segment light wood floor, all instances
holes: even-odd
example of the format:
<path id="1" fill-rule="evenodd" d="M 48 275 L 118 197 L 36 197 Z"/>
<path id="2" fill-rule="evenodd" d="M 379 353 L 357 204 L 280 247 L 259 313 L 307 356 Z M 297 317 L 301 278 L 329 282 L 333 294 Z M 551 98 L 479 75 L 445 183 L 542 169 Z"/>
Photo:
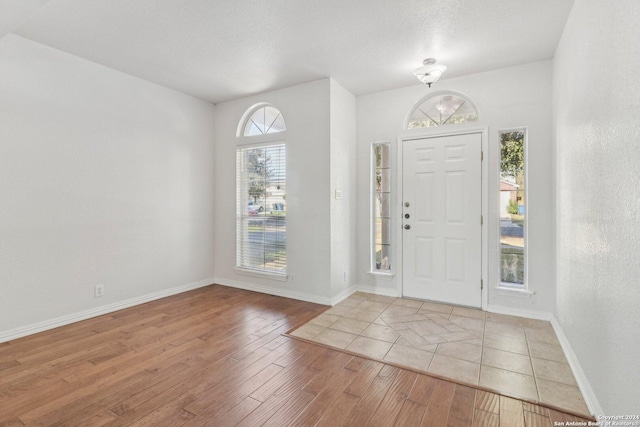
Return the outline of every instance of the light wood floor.
<path id="1" fill-rule="evenodd" d="M 209 287 L 167 298 L 10 342 L 0 344 L 0 426 L 38 425 L 43 426 L 83 426 L 120 425 L 151 426 L 301 425 L 512 426 L 552 426 L 554 421 L 575 421 L 580 419 L 551 410 L 282 336 L 284 332 L 316 315 L 327 307 L 218 286 Z"/>

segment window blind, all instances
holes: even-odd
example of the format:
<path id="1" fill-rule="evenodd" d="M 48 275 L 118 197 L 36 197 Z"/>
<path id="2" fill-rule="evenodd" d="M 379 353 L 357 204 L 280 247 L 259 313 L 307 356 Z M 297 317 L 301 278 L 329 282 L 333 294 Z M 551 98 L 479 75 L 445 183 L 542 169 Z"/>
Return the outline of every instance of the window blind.
<path id="1" fill-rule="evenodd" d="M 285 143 L 236 148 L 236 219 L 237 247 L 236 266 L 244 269 L 285 275 L 287 265 L 286 242 L 286 148 Z"/>

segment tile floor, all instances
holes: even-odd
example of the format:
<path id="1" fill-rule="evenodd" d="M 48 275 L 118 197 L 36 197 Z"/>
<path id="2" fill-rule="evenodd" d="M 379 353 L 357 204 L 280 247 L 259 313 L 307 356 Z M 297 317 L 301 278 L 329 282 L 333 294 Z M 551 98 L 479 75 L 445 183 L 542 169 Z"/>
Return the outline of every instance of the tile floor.
<path id="1" fill-rule="evenodd" d="M 558 340 L 549 322 L 495 314 L 473 309 L 409 299 L 388 297 L 358 292 L 289 334 L 368 357 L 435 374 L 448 378 L 486 387 L 518 397 L 535 400 L 586 415 L 589 413 Z"/>

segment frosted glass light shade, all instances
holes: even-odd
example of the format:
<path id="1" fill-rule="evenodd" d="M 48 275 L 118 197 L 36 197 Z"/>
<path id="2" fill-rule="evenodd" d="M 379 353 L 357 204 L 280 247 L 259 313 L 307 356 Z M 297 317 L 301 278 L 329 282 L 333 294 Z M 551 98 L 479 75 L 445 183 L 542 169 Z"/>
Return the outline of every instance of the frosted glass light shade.
<path id="1" fill-rule="evenodd" d="M 442 75 L 446 71 L 447 67 L 441 64 L 430 64 L 419 68 L 414 71 L 414 75 L 423 83 L 429 86 L 437 81 Z"/>

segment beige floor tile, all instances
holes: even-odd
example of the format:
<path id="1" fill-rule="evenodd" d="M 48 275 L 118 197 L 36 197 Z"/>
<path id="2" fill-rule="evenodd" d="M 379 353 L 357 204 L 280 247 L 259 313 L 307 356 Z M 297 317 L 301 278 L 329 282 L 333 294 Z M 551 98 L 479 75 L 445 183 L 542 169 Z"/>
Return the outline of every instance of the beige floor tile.
<path id="1" fill-rule="evenodd" d="M 412 347 L 418 347 L 423 346 L 429 344 L 433 344 L 426 340 L 414 331 L 410 329 L 403 330 L 397 331 L 400 335 L 410 343 Z"/>
<path id="2" fill-rule="evenodd" d="M 452 324 L 441 325 L 450 332 L 461 332 L 465 331 L 465 329 L 455 324 L 451 323 Z"/>
<path id="3" fill-rule="evenodd" d="M 486 320 L 498 323 L 502 323 L 520 327 L 523 327 L 523 318 L 519 317 L 512 316 L 494 313 L 486 313 Z"/>
<path id="4" fill-rule="evenodd" d="M 531 361 L 529 356 L 486 347 L 484 347 L 482 355 L 482 364 L 493 367 L 516 372 L 527 375 L 533 376 L 534 373 L 532 367 Z"/>
<path id="5" fill-rule="evenodd" d="M 337 304 L 336 305 L 336 306 L 343 307 L 355 307 L 362 303 L 364 300 L 357 298 L 350 297 L 346 299 Z"/>
<path id="6" fill-rule="evenodd" d="M 417 308 L 408 307 L 400 305 L 393 304 L 387 307 L 382 314 L 385 316 L 408 315 L 412 315 L 418 312 Z"/>
<path id="7" fill-rule="evenodd" d="M 433 357 L 433 353 L 417 349 L 394 344 L 384 358 L 384 360 L 393 363 L 424 371 L 426 372 Z"/>
<path id="8" fill-rule="evenodd" d="M 426 319 L 421 321 L 408 322 L 406 323 L 409 328 L 421 336 L 435 335 L 439 335 L 446 334 L 450 332 L 445 328 L 430 320 Z"/>
<path id="9" fill-rule="evenodd" d="M 533 341 L 529 341 L 529 349 L 532 357 L 544 359 L 562 363 L 568 363 L 562 348 L 559 344 L 548 344 L 541 342 Z"/>
<path id="10" fill-rule="evenodd" d="M 358 336 L 360 337 L 355 338 L 353 342 L 346 347 L 347 350 L 373 358 L 378 359 L 383 359 L 384 357 L 393 345 L 392 343 L 377 340 L 366 337 Z"/>
<path id="11" fill-rule="evenodd" d="M 438 324 L 443 326 L 448 325 L 454 325 L 446 314 L 433 312 L 423 312 L 423 316 L 424 316 L 428 319 Z"/>
<path id="12" fill-rule="evenodd" d="M 326 327 L 333 323 L 337 320 L 341 318 L 340 316 L 328 314 L 323 313 L 310 321 L 309 324 L 313 324 L 318 325 L 325 327 Z"/>
<path id="13" fill-rule="evenodd" d="M 489 334 L 498 335 L 502 335 L 518 339 L 525 339 L 525 332 L 523 327 L 519 327 L 511 325 L 500 323 L 491 322 L 487 321 L 485 324 L 485 333 Z"/>
<path id="14" fill-rule="evenodd" d="M 461 342 L 481 346 L 483 345 L 483 341 L 482 338 L 473 338 L 475 339 L 471 339 L 459 341 L 456 342 Z"/>
<path id="15" fill-rule="evenodd" d="M 436 354 L 433 359 L 428 369 L 428 372 L 445 377 L 450 378 L 472 384 L 478 384 L 478 379 L 480 368 L 480 364 L 462 360 L 442 355 Z"/>
<path id="16" fill-rule="evenodd" d="M 442 343 L 437 346 L 436 354 L 439 354 L 476 363 L 480 363 L 482 354 L 482 346 L 461 342 L 453 342 L 449 343 Z"/>
<path id="17" fill-rule="evenodd" d="M 429 336 L 426 336 L 422 338 L 430 344 L 434 344 L 436 345 L 442 343 L 450 342 L 445 337 L 438 335 L 433 335 Z M 461 341 L 463 340 L 459 340 L 457 341 Z"/>
<path id="18" fill-rule="evenodd" d="M 401 336 L 396 340 L 395 344 L 397 344 L 405 347 L 416 348 L 422 350 L 424 350 L 430 352 L 435 353 L 436 350 L 438 346 L 438 344 L 429 344 L 418 346 L 417 347 L 413 345 L 407 340 L 403 337 Z"/>
<path id="19" fill-rule="evenodd" d="M 389 304 L 375 301 L 367 300 L 363 300 L 365 301 L 361 301 L 357 308 L 376 312 L 381 313 L 387 309 L 390 305 Z"/>
<path id="20" fill-rule="evenodd" d="M 469 330 L 484 331 L 485 325 L 485 321 L 480 319 L 452 315 L 448 318 L 451 322 L 465 329 Z"/>
<path id="21" fill-rule="evenodd" d="M 529 355 L 529 349 L 526 340 L 522 339 L 516 339 L 501 335 L 496 335 L 485 333 L 484 338 L 484 346 L 487 347 L 519 354 L 525 355 Z"/>
<path id="22" fill-rule="evenodd" d="M 424 302 L 421 307 L 420 310 L 435 312 L 438 312 L 446 314 L 451 314 L 452 310 L 453 310 L 453 306 L 448 305 L 439 303 L 429 302 Z"/>
<path id="23" fill-rule="evenodd" d="M 397 297 L 392 297 L 380 295 L 370 294 L 369 298 L 368 299 L 372 301 L 383 302 L 383 303 L 392 304 L 396 301 Z"/>
<path id="24" fill-rule="evenodd" d="M 371 323 L 383 326 L 390 326 L 380 317 L 378 317 Z"/>
<path id="25" fill-rule="evenodd" d="M 549 321 L 538 320 L 536 319 L 528 319 L 524 318 L 523 323 L 525 328 L 536 329 L 554 329 Z"/>
<path id="26" fill-rule="evenodd" d="M 445 334 L 440 335 L 439 337 L 446 342 L 466 341 L 475 339 L 479 338 L 475 335 L 474 335 L 473 331 L 464 331 L 460 332 L 453 332 Z"/>
<path id="27" fill-rule="evenodd" d="M 328 345 L 334 347 L 343 349 L 347 347 L 358 335 L 332 329 L 325 329 L 313 338 L 313 341 Z"/>
<path id="28" fill-rule="evenodd" d="M 417 321 L 424 320 L 427 318 L 424 316 L 419 314 L 403 315 L 389 315 L 382 313 L 381 317 L 387 324 L 392 325 L 396 323 L 404 323 L 412 321 Z"/>
<path id="29" fill-rule="evenodd" d="M 325 330 L 325 327 L 320 325 L 308 323 L 304 325 L 291 332 L 291 335 L 306 339 L 313 339 L 320 333 Z"/>
<path id="30" fill-rule="evenodd" d="M 432 373 L 443 377 L 483 386 L 527 399 L 538 400 L 581 413 L 589 414 L 558 340 L 549 322 L 483 312 L 479 310 L 436 303 L 375 295 L 357 292 L 293 332 L 292 335 L 373 358 Z"/>
<path id="31" fill-rule="evenodd" d="M 481 369 L 479 386 L 488 387 L 498 391 L 505 392 L 526 399 L 538 400 L 538 394 L 536 388 L 536 383 L 533 376 L 526 375 L 511 371 L 491 367 L 483 365 Z"/>
<path id="32" fill-rule="evenodd" d="M 360 335 L 375 339 L 393 343 L 397 340 L 400 335 L 392 328 L 388 326 L 384 326 L 376 324 L 370 324 L 365 330 L 360 333 Z"/>
<path id="33" fill-rule="evenodd" d="M 590 414 L 581 393 L 578 388 L 542 379 L 538 379 L 537 382 L 540 394 L 540 400 L 544 403 L 551 404 L 555 406 L 572 410 L 585 415 Z"/>
<path id="34" fill-rule="evenodd" d="M 370 323 L 374 321 L 375 319 L 379 317 L 380 313 L 372 311 L 362 309 L 358 308 L 349 309 L 346 313 L 342 314 L 343 317 L 359 320 Z"/>
<path id="35" fill-rule="evenodd" d="M 360 334 L 370 323 L 358 320 L 346 318 L 343 317 L 337 320 L 329 326 L 329 328 L 342 331 L 347 332 L 354 334 Z"/>
<path id="36" fill-rule="evenodd" d="M 543 359 L 534 358 L 532 360 L 535 377 L 553 381 L 564 384 L 576 387 L 578 386 L 571 369 L 568 364 L 560 363 Z"/>
<path id="37" fill-rule="evenodd" d="M 352 308 L 344 306 L 340 306 L 336 305 L 331 308 L 323 313 L 324 314 L 329 314 L 333 315 L 342 316 L 346 313 L 351 312 Z"/>
<path id="38" fill-rule="evenodd" d="M 358 291 L 359 292 L 356 292 L 349 297 L 350 298 L 365 299 L 365 300 L 369 298 L 372 294 L 370 294 Z"/>
<path id="39" fill-rule="evenodd" d="M 430 344 L 423 346 L 419 347 L 420 350 L 424 350 L 433 353 L 437 350 L 438 344 Z"/>
<path id="40" fill-rule="evenodd" d="M 485 320 L 485 313 L 481 310 L 462 307 L 454 307 L 451 313 L 453 315 L 473 318 Z"/>
<path id="41" fill-rule="evenodd" d="M 537 329 L 525 328 L 526 333 L 526 337 L 529 342 L 533 341 L 546 343 L 547 344 L 559 345 L 559 342 L 556 336 L 554 331 L 551 329 Z"/>
<path id="42" fill-rule="evenodd" d="M 399 305 L 412 308 L 416 308 L 418 309 L 422 306 L 423 302 L 421 301 L 403 298 L 399 298 L 392 304 L 395 305 Z"/>

